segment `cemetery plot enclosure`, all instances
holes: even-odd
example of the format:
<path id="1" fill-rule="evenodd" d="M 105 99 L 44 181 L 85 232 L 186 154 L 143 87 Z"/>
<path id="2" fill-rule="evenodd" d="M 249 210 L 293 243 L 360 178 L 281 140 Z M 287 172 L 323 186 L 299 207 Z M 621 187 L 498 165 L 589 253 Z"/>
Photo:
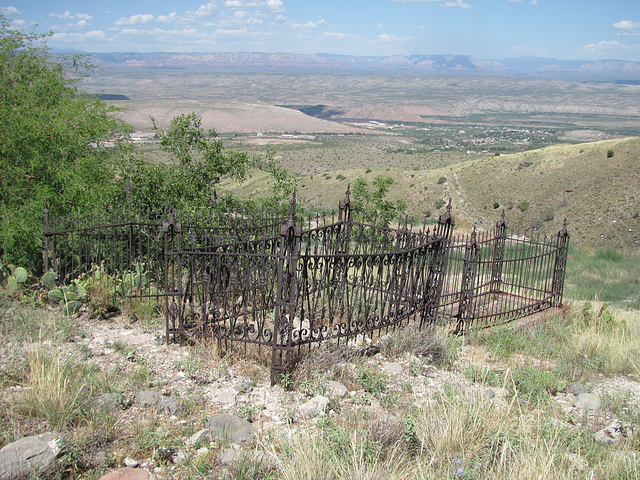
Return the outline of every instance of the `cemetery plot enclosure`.
<path id="1" fill-rule="evenodd" d="M 63 284 L 101 264 L 102 271 L 114 278 L 113 301 L 139 296 L 154 297 L 165 307 L 167 341 L 183 341 L 197 336 L 214 337 L 224 349 L 254 345 L 271 353 L 271 377 L 274 382 L 278 373 L 291 371 L 295 358 L 315 344 L 326 340 L 379 335 L 411 321 L 421 328 L 437 323 L 451 324 L 457 332 L 499 324 L 543 309 L 561 306 L 568 238 L 565 228 L 552 239 L 535 239 L 507 234 L 504 217 L 493 230 L 454 238 L 450 204 L 435 226 L 412 226 L 405 218 L 393 223 L 374 215 L 354 214 L 349 189 L 336 214 L 303 218 L 297 215 L 295 197 L 287 210 L 220 210 L 180 217 L 173 209 L 156 216 L 124 215 L 107 223 L 107 217 L 80 217 L 51 220 L 45 213 L 45 268 L 54 270 Z"/>

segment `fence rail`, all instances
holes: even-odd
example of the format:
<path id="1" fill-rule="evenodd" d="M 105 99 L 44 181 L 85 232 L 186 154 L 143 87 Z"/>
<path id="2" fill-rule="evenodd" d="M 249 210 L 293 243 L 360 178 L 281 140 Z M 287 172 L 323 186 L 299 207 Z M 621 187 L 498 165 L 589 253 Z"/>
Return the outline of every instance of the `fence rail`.
<path id="1" fill-rule="evenodd" d="M 52 219 L 45 213 L 45 269 L 53 269 L 64 284 L 98 264 L 116 278 L 113 299 L 143 296 L 164 300 L 167 342 L 201 335 L 216 338 L 224 348 L 253 345 L 272 351 L 271 376 L 274 382 L 277 373 L 290 371 L 295 357 L 323 340 L 379 335 L 410 321 L 422 328 L 437 322 L 450 324 L 456 332 L 499 324 L 534 312 L 561 305 L 569 235 L 564 227 L 553 239 L 508 235 L 504 215 L 492 230 L 454 237 L 450 203 L 436 225 L 412 226 L 407 219 L 398 219 L 396 228 L 372 214 L 355 220 L 349 189 L 336 214 L 299 218 L 294 197 L 288 210 L 215 211 L 181 215 L 172 209 L 160 214 L 117 214 Z"/>

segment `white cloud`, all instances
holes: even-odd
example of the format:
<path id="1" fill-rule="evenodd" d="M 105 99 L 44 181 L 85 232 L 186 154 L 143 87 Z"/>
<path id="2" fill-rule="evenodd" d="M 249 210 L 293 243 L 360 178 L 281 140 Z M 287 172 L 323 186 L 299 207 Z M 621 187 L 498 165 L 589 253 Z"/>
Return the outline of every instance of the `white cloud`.
<path id="1" fill-rule="evenodd" d="M 440 5 L 443 7 L 450 8 L 460 8 L 467 9 L 471 8 L 471 5 L 462 1 L 463 0 L 450 0 Z"/>
<path id="2" fill-rule="evenodd" d="M 249 14 L 250 13 L 246 10 L 238 10 L 234 11 L 234 16 L 241 19 L 247 17 Z"/>
<path id="3" fill-rule="evenodd" d="M 583 51 L 590 54 L 600 55 L 605 54 L 622 49 L 627 49 L 627 46 L 617 41 L 600 41 L 600 42 L 589 44 L 582 47 Z"/>
<path id="4" fill-rule="evenodd" d="M 211 2 L 207 3 L 209 4 L 203 5 L 202 5 L 194 12 L 189 11 L 186 15 L 199 17 L 210 16 L 218 7 L 215 3 Z"/>
<path id="5" fill-rule="evenodd" d="M 117 25 L 132 25 L 147 24 L 151 22 L 155 19 L 154 15 L 150 14 L 139 14 L 128 17 L 122 17 L 114 23 Z"/>
<path id="6" fill-rule="evenodd" d="M 440 4 L 441 7 L 452 8 L 460 8 L 467 9 L 471 8 L 471 5 L 461 0 L 449 0 Z M 442 0 L 394 0 L 395 2 L 402 3 L 428 3 Z M 517 1 L 519 0 L 514 0 Z"/>
<path id="7" fill-rule="evenodd" d="M 613 24 L 614 29 L 619 30 L 617 35 L 622 36 L 640 36 L 640 22 L 635 22 L 628 20 L 622 20 L 624 21 L 617 22 Z"/>
<path id="8" fill-rule="evenodd" d="M 414 37 L 408 36 L 398 36 L 387 34 L 382 34 L 378 35 L 377 40 L 372 41 L 373 43 L 380 42 L 401 42 L 409 40 L 413 38 Z"/>
<path id="9" fill-rule="evenodd" d="M 17 8 L 12 6 L 7 6 L 9 7 L 4 7 L 0 8 L 0 13 L 4 15 L 21 15 L 21 13 Z"/>
<path id="10" fill-rule="evenodd" d="M 322 25 L 326 23 L 324 19 L 322 19 L 317 22 L 309 21 L 303 24 L 293 24 L 293 28 L 308 29 L 316 28 L 320 25 Z"/>
<path id="11" fill-rule="evenodd" d="M 225 7 L 236 8 L 259 7 L 266 7 L 272 10 L 277 11 L 283 11 L 283 0 L 263 0 L 259 1 L 253 0 L 226 0 L 224 4 Z"/>
<path id="12" fill-rule="evenodd" d="M 157 21 L 160 22 L 177 22 L 181 20 L 181 18 L 176 12 L 172 12 L 168 15 L 161 15 L 157 17 Z"/>
<path id="13" fill-rule="evenodd" d="M 215 33 L 219 36 L 245 36 L 251 34 L 245 29 L 218 29 Z"/>
<path id="14" fill-rule="evenodd" d="M 72 14 L 68 11 L 61 14 L 57 13 L 50 13 L 49 15 L 54 18 L 62 19 L 67 20 L 89 20 L 94 19 L 92 15 L 84 13 L 80 13 Z"/>
<path id="15" fill-rule="evenodd" d="M 104 32 L 100 30 L 95 30 L 90 32 L 82 33 L 54 33 L 52 37 L 54 40 L 69 41 L 77 42 L 88 41 L 102 41 L 106 39 L 106 36 Z"/>
<path id="16" fill-rule="evenodd" d="M 69 11 L 65 11 L 65 12 L 61 14 L 55 13 L 50 13 L 50 16 L 55 18 L 62 19 L 74 19 L 75 17 Z"/>
<path id="17" fill-rule="evenodd" d="M 342 33 L 336 32 L 323 32 L 322 35 L 331 38 L 343 40 L 341 39 L 348 39 L 357 38 L 357 36 L 353 34 Z"/>
<path id="18" fill-rule="evenodd" d="M 147 35 L 145 36 L 165 37 L 169 38 L 173 36 L 187 37 L 191 38 L 199 35 L 201 33 L 194 28 L 191 28 L 179 30 L 166 30 L 158 28 L 150 29 L 142 29 L 128 28 L 122 30 L 117 36 L 117 37 L 129 35 L 138 36 Z"/>
<path id="19" fill-rule="evenodd" d="M 266 2 L 266 6 L 271 9 L 275 11 L 278 11 L 283 10 L 283 4 L 282 0 L 267 0 Z"/>

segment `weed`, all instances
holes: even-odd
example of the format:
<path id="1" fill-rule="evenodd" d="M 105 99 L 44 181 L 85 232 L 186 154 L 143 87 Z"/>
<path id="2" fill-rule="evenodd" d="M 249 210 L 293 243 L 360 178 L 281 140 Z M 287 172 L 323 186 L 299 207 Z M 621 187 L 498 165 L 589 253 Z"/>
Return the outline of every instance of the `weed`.
<path id="1" fill-rule="evenodd" d="M 92 384 L 86 382 L 98 373 L 93 365 L 77 365 L 69 360 L 61 360 L 54 351 L 41 348 L 30 351 L 27 358 L 29 369 L 26 386 L 29 387 L 18 401 L 19 410 L 25 414 L 45 419 L 54 428 L 61 431 L 72 425 L 76 425 L 86 417 L 90 395 L 93 389 Z"/>
<path id="2" fill-rule="evenodd" d="M 361 366 L 357 368 L 357 377 L 362 387 L 367 392 L 379 396 L 387 392 L 387 385 L 385 377 L 382 372 L 375 372 L 369 367 Z"/>
<path id="3" fill-rule="evenodd" d="M 252 423 L 258 419 L 260 411 L 265 407 L 261 405 L 256 405 L 252 403 L 243 403 L 239 408 L 237 414 L 238 417 L 242 418 L 248 422 Z"/>

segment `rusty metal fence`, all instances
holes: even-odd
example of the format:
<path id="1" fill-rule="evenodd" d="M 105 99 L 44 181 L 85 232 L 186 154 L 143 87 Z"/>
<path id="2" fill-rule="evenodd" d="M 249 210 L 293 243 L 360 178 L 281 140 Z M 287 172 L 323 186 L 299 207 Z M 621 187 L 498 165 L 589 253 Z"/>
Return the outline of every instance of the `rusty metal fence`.
<path id="1" fill-rule="evenodd" d="M 274 236 L 286 215 L 286 209 L 251 209 L 247 208 L 231 209 L 219 208 L 215 205 L 209 210 L 203 210 L 186 213 L 177 212 L 172 208 L 160 212 L 119 210 L 108 210 L 92 214 L 80 214 L 55 217 L 44 211 L 44 235 L 43 262 L 45 271 L 55 271 L 60 284 L 67 285 L 75 279 L 99 270 L 111 277 L 112 296 L 114 304 L 118 299 L 127 298 L 152 297 L 160 300 L 164 299 L 166 278 L 165 265 L 165 249 L 171 242 L 195 248 L 205 245 L 219 244 L 258 235 L 264 232 Z"/>
<path id="2" fill-rule="evenodd" d="M 446 320 L 455 324 L 455 331 L 462 332 L 470 329 L 498 325 L 543 310 L 562 306 L 562 302 L 569 236 L 565 225 L 553 238 L 545 238 L 537 235 L 527 236 L 508 233 L 503 213 L 502 218 L 493 229 L 478 233 L 474 229 L 470 235 L 455 237 L 447 248 L 447 272 L 442 290 L 440 315 Z"/>
<path id="3" fill-rule="evenodd" d="M 349 189 L 336 214 L 318 215 L 304 219 L 296 213 L 295 196 L 288 210 L 250 210 L 222 212 L 218 209 L 181 216 L 172 209 L 161 214 L 127 215 L 122 212 L 104 216 L 52 219 L 45 213 L 45 269 L 54 269 L 63 284 L 99 265 L 115 278 L 113 298 L 154 297 L 164 305 L 167 342 L 201 336 L 216 338 L 224 348 L 257 346 L 271 352 L 271 376 L 273 382 L 278 372 L 290 371 L 296 356 L 320 341 L 382 334 L 410 321 L 421 327 L 439 322 L 452 325 L 457 332 L 499 324 L 534 312 L 561 305 L 568 244 L 566 227 L 551 239 L 509 235 L 503 217 L 493 230 L 454 237 L 451 204 L 435 225 L 412 226 L 405 217 L 394 222 L 363 214 L 355 219 Z"/>

